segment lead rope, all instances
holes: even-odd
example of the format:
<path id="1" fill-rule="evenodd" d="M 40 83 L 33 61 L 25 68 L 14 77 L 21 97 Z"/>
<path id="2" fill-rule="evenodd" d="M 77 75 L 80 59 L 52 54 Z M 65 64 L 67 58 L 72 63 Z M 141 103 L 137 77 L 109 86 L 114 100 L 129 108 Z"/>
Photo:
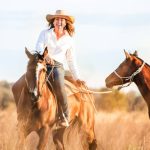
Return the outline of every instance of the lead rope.
<path id="1" fill-rule="evenodd" d="M 87 93 L 92 94 L 90 93 L 95 94 L 107 94 L 112 93 L 112 90 L 107 91 L 103 91 L 97 92 L 99 91 L 88 90 L 90 89 L 83 87 L 85 88 L 82 88 L 78 91 L 82 93 Z"/>
<path id="2" fill-rule="evenodd" d="M 98 112 L 93 101 L 93 97 L 90 93 L 89 91 L 90 91 L 86 85 L 82 85 L 81 90 L 82 91 L 84 90 L 82 89 L 86 90 L 86 94 L 87 93 L 90 100 L 92 104 L 94 110 L 97 115 Z M 83 88 L 83 87 L 84 87 L 85 88 Z M 87 97 L 86 98 L 87 100 Z"/>

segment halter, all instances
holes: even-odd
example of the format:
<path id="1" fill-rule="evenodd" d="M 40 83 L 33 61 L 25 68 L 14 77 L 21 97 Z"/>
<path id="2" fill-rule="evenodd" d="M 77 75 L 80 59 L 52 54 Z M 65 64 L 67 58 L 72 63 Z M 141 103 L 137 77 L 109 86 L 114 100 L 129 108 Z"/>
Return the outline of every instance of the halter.
<path id="1" fill-rule="evenodd" d="M 32 98 L 33 102 L 36 102 L 38 99 L 40 95 L 41 97 L 41 94 L 38 94 L 37 91 L 37 87 L 36 87 L 33 89 L 30 87 L 27 79 L 27 75 L 26 74 L 28 73 L 25 73 L 25 80 L 27 87 L 28 90 L 31 95 L 31 100 Z M 37 71 L 38 72 L 40 71 L 37 69 L 41 68 L 39 69 L 42 70 L 40 69 L 45 69 L 45 67 L 43 65 L 39 65 L 40 67 L 38 68 L 36 67 L 36 79 L 38 79 Z M 44 82 L 43 82 L 42 87 L 43 89 L 43 85 L 46 83 Z"/>
<path id="2" fill-rule="evenodd" d="M 121 87 L 118 88 L 119 91 L 120 89 L 128 86 L 132 83 L 134 77 L 141 72 L 145 64 L 144 60 L 143 63 L 141 67 L 140 67 L 134 72 L 129 76 L 127 77 L 123 77 L 119 75 L 116 71 L 116 69 L 114 72 L 116 76 L 120 79 L 121 79 L 122 84 Z M 123 80 L 124 78 L 127 82 L 129 79 L 129 82 L 126 86 L 123 82 Z"/>

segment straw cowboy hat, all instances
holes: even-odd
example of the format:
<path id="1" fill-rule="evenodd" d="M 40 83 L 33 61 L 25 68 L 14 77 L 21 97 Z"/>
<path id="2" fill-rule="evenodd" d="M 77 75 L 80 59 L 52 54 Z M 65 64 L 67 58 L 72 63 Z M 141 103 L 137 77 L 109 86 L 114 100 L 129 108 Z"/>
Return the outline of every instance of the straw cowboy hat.
<path id="1" fill-rule="evenodd" d="M 63 18 L 71 22 L 72 23 L 74 23 L 75 20 L 73 16 L 71 16 L 64 10 L 56 10 L 55 14 L 54 15 L 50 14 L 46 15 L 46 20 L 49 22 L 53 19 L 58 17 Z"/>

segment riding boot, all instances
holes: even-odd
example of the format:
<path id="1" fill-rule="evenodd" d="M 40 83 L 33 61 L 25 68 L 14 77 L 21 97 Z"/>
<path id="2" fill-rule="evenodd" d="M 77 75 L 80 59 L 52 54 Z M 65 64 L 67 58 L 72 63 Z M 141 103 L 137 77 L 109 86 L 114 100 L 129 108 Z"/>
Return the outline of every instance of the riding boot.
<path id="1" fill-rule="evenodd" d="M 68 115 L 69 117 L 68 112 L 68 106 L 66 103 L 65 105 L 61 104 L 61 106 L 58 102 L 58 116 L 59 120 L 58 118 L 59 122 L 58 124 L 63 127 L 68 127 L 69 125 L 69 119 Z"/>
<path id="2" fill-rule="evenodd" d="M 60 125 L 65 127 L 69 127 L 69 120 L 68 109 L 68 105 L 67 102 L 64 106 L 64 104 L 60 106 L 62 106 L 62 111 L 63 119 L 62 117 L 61 121 Z"/>

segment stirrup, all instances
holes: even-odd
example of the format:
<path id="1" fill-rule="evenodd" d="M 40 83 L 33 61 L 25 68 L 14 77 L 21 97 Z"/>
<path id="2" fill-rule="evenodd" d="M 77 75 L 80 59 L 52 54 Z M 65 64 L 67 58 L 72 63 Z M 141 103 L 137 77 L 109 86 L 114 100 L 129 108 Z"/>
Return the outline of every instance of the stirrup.
<path id="1" fill-rule="evenodd" d="M 69 122 L 67 118 L 64 114 L 63 112 L 64 121 L 66 122 L 66 126 L 69 127 Z"/>
<path id="2" fill-rule="evenodd" d="M 66 127 L 69 127 L 69 122 L 67 117 L 66 117 L 64 113 L 63 114 L 64 120 L 66 124 Z"/>
<path id="3" fill-rule="evenodd" d="M 61 120 L 59 124 L 61 127 L 67 127 L 65 128 L 69 127 L 69 125 L 68 121 L 62 120 Z"/>
<path id="4" fill-rule="evenodd" d="M 65 116 L 63 112 L 63 117 L 60 118 L 58 122 L 58 125 L 62 127 L 69 127 L 69 122 L 67 118 Z"/>

